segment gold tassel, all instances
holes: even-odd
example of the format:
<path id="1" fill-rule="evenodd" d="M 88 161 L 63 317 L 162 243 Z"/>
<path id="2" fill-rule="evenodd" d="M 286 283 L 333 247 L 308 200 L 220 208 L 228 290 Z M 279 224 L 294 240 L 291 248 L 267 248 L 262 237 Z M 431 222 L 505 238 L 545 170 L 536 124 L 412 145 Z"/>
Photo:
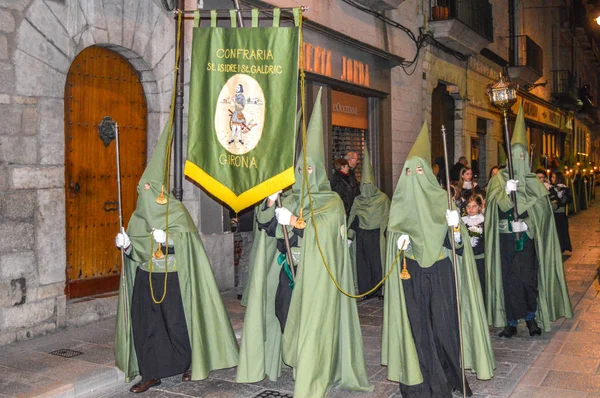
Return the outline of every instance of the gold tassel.
<path id="1" fill-rule="evenodd" d="M 306 223 L 304 219 L 303 218 L 303 210 L 301 207 L 300 212 L 299 217 L 298 217 L 294 228 L 301 230 L 305 228 L 306 227 Z"/>
<path id="2" fill-rule="evenodd" d="M 408 271 L 407 269 L 406 260 L 406 251 L 404 251 L 403 258 L 403 268 L 400 274 L 400 279 L 405 280 L 407 280 L 411 278 L 411 276 Z"/>
<path id="3" fill-rule="evenodd" d="M 156 251 L 153 255 L 153 258 L 158 259 L 162 259 L 164 258 L 164 254 L 162 251 L 162 246 L 160 242 Z"/>
<path id="4" fill-rule="evenodd" d="M 164 185 L 162 185 L 161 188 L 161 192 L 159 196 L 157 197 L 156 202 L 157 204 L 164 205 L 168 203 L 168 201 L 164 194 Z"/>

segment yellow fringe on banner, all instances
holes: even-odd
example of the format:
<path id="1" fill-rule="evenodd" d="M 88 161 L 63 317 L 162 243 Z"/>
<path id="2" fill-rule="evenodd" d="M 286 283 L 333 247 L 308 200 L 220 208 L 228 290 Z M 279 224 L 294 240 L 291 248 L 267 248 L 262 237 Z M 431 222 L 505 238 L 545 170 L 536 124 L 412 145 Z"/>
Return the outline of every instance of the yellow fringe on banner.
<path id="1" fill-rule="evenodd" d="M 188 160 L 185 165 L 184 174 L 193 180 L 198 182 L 202 182 L 201 186 L 218 199 L 228 204 L 236 213 L 262 200 L 269 195 L 272 194 L 283 186 L 287 187 L 295 183 L 294 168 L 293 166 L 246 191 L 237 195 L 230 189 L 204 171 L 204 170 L 194 163 Z"/>

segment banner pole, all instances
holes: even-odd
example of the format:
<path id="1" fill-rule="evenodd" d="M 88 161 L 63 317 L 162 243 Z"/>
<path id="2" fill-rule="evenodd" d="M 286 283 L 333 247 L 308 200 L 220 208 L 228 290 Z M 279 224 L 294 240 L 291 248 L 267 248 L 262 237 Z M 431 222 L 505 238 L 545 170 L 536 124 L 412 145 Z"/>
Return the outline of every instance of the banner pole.
<path id="1" fill-rule="evenodd" d="M 176 88 L 174 124 L 174 132 L 173 136 L 174 146 L 174 172 L 173 194 L 177 200 L 181 201 L 183 197 L 183 188 L 182 184 L 183 176 L 183 119 L 184 97 L 184 57 L 180 55 L 176 67 L 178 70 L 176 77 Z M 184 55 L 184 47 L 185 35 L 178 34 L 178 30 L 182 28 L 178 23 L 175 32 L 175 46 L 179 46 L 179 53 Z M 185 5 L 185 0 L 179 0 L 179 6 L 182 7 Z"/>
<path id="2" fill-rule="evenodd" d="M 243 28 L 244 27 L 243 20 L 240 7 L 239 2 L 238 0 L 232 0 L 233 2 L 234 8 L 239 11 L 237 11 L 237 17 L 239 26 Z"/>

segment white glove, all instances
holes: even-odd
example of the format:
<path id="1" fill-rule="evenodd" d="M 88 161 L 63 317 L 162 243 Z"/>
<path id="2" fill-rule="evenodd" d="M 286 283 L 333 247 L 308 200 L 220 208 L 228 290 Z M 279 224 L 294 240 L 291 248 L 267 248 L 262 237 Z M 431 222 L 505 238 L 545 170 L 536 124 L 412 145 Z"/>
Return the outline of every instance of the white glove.
<path id="1" fill-rule="evenodd" d="M 461 241 L 461 235 L 460 231 L 457 231 L 453 232 L 454 241 L 457 243 L 460 243 Z"/>
<path id="2" fill-rule="evenodd" d="M 291 211 L 284 207 L 280 207 L 282 208 L 276 208 L 275 211 L 275 216 L 279 224 L 286 225 L 290 225 L 291 217 L 293 215 Z"/>
<path id="3" fill-rule="evenodd" d="M 282 190 L 280 190 L 268 196 L 268 199 L 274 202 L 276 202 L 279 196 L 282 192 Z"/>
<path id="4" fill-rule="evenodd" d="M 471 237 L 470 238 L 470 243 L 472 247 L 473 247 L 477 246 L 479 239 L 479 237 L 475 236 Z"/>
<path id="5" fill-rule="evenodd" d="M 455 210 L 451 210 L 447 209 L 446 212 L 446 218 L 448 226 L 456 228 L 458 226 L 459 222 L 459 215 L 457 211 Z"/>
<path id="6" fill-rule="evenodd" d="M 121 232 L 116 235 L 115 240 L 115 245 L 119 248 L 125 248 L 129 247 L 131 243 L 130 239 L 124 229 L 122 228 Z"/>
<path id="7" fill-rule="evenodd" d="M 349 239 L 348 238 L 347 242 L 349 248 L 351 246 L 353 241 Z"/>
<path id="8" fill-rule="evenodd" d="M 166 234 L 164 230 L 158 229 L 154 229 L 152 233 L 153 235 L 154 240 L 158 243 L 163 244 L 166 242 Z"/>
<path id="9" fill-rule="evenodd" d="M 549 190 L 550 190 L 550 189 L 552 186 L 550 183 L 546 182 L 543 183 L 546 189 Z"/>
<path id="10" fill-rule="evenodd" d="M 409 247 L 410 243 L 410 237 L 406 234 L 402 234 L 399 238 L 397 242 L 398 249 L 401 250 L 405 250 Z"/>
<path id="11" fill-rule="evenodd" d="M 527 225 L 524 221 L 512 221 L 511 223 L 513 232 L 524 232 L 528 230 L 528 226 Z"/>
<path id="12" fill-rule="evenodd" d="M 506 184 L 505 190 L 508 195 L 510 195 L 510 192 L 514 192 L 518 190 L 517 189 L 518 180 L 515 180 L 509 179 Z"/>

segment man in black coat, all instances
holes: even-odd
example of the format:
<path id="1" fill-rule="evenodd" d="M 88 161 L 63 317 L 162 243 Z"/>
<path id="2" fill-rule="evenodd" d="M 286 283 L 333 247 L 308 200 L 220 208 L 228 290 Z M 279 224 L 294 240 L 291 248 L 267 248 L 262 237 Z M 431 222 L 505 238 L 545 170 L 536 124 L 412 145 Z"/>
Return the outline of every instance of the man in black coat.
<path id="1" fill-rule="evenodd" d="M 460 173 L 462 169 L 468 166 L 468 161 L 466 157 L 462 156 L 461 156 L 456 164 L 451 168 L 450 172 L 450 176 L 451 182 L 456 182 L 458 181 L 460 177 Z"/>
<path id="2" fill-rule="evenodd" d="M 354 191 L 350 179 L 350 171 L 348 161 L 342 158 L 334 160 L 334 172 L 330 178 L 331 190 L 337 193 L 343 201 L 346 214 L 346 217 L 348 217 L 355 198 Z"/>
<path id="3" fill-rule="evenodd" d="M 349 167 L 349 182 L 352 188 L 354 197 L 359 196 L 361 192 L 360 191 L 360 184 L 356 177 L 355 170 L 359 162 L 359 157 L 357 152 L 351 151 L 346 154 L 345 159 L 347 160 Z"/>

